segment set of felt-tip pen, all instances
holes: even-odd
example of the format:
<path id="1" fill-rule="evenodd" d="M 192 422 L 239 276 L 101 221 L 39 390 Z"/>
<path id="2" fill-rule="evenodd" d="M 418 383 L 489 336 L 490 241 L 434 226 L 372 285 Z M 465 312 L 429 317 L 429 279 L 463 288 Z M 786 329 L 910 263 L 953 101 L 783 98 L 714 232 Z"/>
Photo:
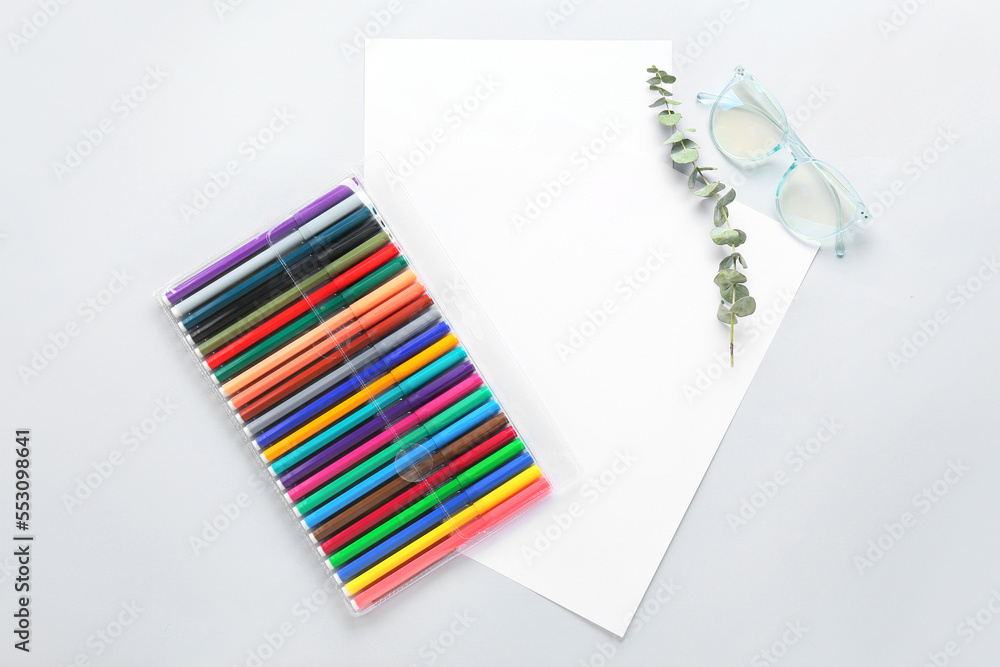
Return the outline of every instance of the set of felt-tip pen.
<path id="1" fill-rule="evenodd" d="M 365 611 L 467 544 L 496 528 L 548 493 L 550 485 L 366 193 L 354 180 L 345 182 L 285 220 L 161 293 L 164 305 L 330 569 L 354 610 Z"/>

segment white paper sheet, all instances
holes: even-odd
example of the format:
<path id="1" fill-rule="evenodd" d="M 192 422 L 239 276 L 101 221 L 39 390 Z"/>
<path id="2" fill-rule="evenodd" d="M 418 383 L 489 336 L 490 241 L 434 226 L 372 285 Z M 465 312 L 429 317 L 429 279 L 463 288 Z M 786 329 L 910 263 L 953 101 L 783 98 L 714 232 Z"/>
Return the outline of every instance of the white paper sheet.
<path id="1" fill-rule="evenodd" d="M 728 368 L 729 330 L 714 318 L 719 296 L 712 280 L 724 251 L 710 242 L 711 204 L 690 195 L 682 176 L 670 168 L 663 128 L 647 105 L 654 99 L 644 83 L 646 66 L 670 64 L 670 42 L 600 42 L 371 40 L 365 50 L 365 150 L 385 154 L 524 369 L 583 467 L 580 479 L 470 553 L 473 558 L 622 637 L 816 252 L 816 247 L 796 241 L 776 222 L 736 203 L 731 208 L 735 224 L 746 231 L 749 286 L 758 303 L 757 315 L 738 325 L 736 368 Z"/>

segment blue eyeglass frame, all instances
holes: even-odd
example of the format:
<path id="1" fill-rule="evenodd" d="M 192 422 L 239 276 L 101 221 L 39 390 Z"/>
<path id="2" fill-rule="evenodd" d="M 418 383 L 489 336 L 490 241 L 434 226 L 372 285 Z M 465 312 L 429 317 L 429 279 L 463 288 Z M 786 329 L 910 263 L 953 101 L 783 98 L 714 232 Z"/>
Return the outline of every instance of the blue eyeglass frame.
<path id="1" fill-rule="evenodd" d="M 714 144 L 727 158 L 736 162 L 756 162 L 769 157 L 783 148 L 788 148 L 794 160 L 780 180 L 775 193 L 775 203 L 780 221 L 790 232 L 799 237 L 817 241 L 836 236 L 836 255 L 841 258 L 845 253 L 844 231 L 864 220 L 871 220 L 872 214 L 855 189 L 845 177 L 830 164 L 814 157 L 788 122 L 786 111 L 771 91 L 756 79 L 743 66 L 736 66 L 732 79 L 718 96 L 700 92 L 697 97 L 698 103 L 712 103 L 709 119 L 709 133 Z M 714 132 L 714 117 L 719 109 L 727 110 L 745 104 L 731 90 L 740 83 L 747 83 L 757 89 L 780 114 L 780 118 L 768 113 L 766 109 L 755 109 L 783 132 L 776 145 L 753 157 L 743 157 L 734 155 L 720 144 Z M 786 219 L 781 207 L 780 197 L 783 189 L 796 169 L 809 164 L 815 165 L 820 173 L 829 172 L 835 179 L 824 178 L 828 186 L 837 191 L 836 201 L 838 209 L 835 213 L 838 223 L 837 227 L 828 233 L 816 235 L 803 234 L 793 223 Z M 839 209 L 842 198 L 849 200 L 855 207 L 854 217 L 845 224 L 841 224 L 842 216 Z"/>

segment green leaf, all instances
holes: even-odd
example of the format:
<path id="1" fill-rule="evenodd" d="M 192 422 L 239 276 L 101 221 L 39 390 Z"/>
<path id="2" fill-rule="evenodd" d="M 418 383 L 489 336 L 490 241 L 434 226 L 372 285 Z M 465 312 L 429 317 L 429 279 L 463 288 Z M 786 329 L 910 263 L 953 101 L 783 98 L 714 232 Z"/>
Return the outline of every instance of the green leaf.
<path id="1" fill-rule="evenodd" d="M 740 252 L 736 252 L 732 254 L 739 262 L 744 269 L 748 266 L 747 265 L 743 257 Z"/>
<path id="2" fill-rule="evenodd" d="M 673 99 L 669 99 L 665 102 L 669 105 L 680 105 L 683 103 L 681 102 Z"/>
<path id="3" fill-rule="evenodd" d="M 665 99 L 661 97 L 656 100 L 651 104 L 648 106 L 651 108 L 660 107 L 658 106 L 663 106 L 666 104 Z"/>
<path id="4" fill-rule="evenodd" d="M 686 148 L 671 154 L 671 158 L 675 163 L 682 164 L 693 162 L 698 159 L 698 150 L 690 148 Z"/>
<path id="5" fill-rule="evenodd" d="M 746 233 L 738 229 L 734 229 L 730 231 L 735 231 L 738 235 L 736 240 L 730 245 L 736 246 L 740 246 L 746 241 L 747 237 Z"/>
<path id="6" fill-rule="evenodd" d="M 725 229 L 721 227 L 714 227 L 711 232 L 711 239 L 718 245 L 732 245 L 736 243 L 739 237 L 739 234 L 737 230 Z"/>
<path id="7" fill-rule="evenodd" d="M 655 76 L 651 78 L 646 80 L 646 83 L 653 85 L 658 85 L 661 83 L 661 79 L 657 76 Z"/>
<path id="8" fill-rule="evenodd" d="M 660 70 L 657 73 L 660 78 L 666 83 L 672 83 L 676 82 L 676 77 L 673 76 L 664 71 Z"/>
<path id="9" fill-rule="evenodd" d="M 679 130 L 675 130 L 673 134 L 663 143 L 665 144 L 674 143 L 681 140 L 685 138 L 685 133 Z"/>
<path id="10" fill-rule="evenodd" d="M 671 149 L 671 153 L 676 153 L 686 149 L 692 149 L 697 150 L 701 147 L 695 142 L 689 139 L 683 139 L 685 140 L 674 143 Z"/>
<path id="11" fill-rule="evenodd" d="M 698 176 L 698 172 L 693 169 L 689 176 L 688 181 L 688 185 L 689 189 L 694 189 L 695 187 Z"/>
<path id="12" fill-rule="evenodd" d="M 730 289 L 736 284 L 745 283 L 747 279 L 742 273 L 734 269 L 721 269 L 714 279 L 715 284 L 723 290 Z"/>
<path id="13" fill-rule="evenodd" d="M 646 68 L 646 71 L 650 73 L 655 74 L 658 72 L 658 68 L 654 66 L 648 68 Z"/>
<path id="14" fill-rule="evenodd" d="M 720 262 L 719 269 L 720 271 L 724 269 L 730 268 L 734 265 L 735 259 L 735 253 L 726 257 Z"/>
<path id="15" fill-rule="evenodd" d="M 713 216 L 713 220 L 716 227 L 721 227 L 727 223 L 728 215 L 728 210 L 726 207 L 717 204 L 714 210 Z"/>
<path id="16" fill-rule="evenodd" d="M 719 202 L 719 205 L 726 206 L 735 200 L 736 194 L 735 189 L 731 188 L 721 199 Z"/>
<path id="17" fill-rule="evenodd" d="M 733 302 L 734 290 L 735 289 L 735 298 L 737 301 L 741 299 L 749 296 L 749 292 L 745 285 L 738 284 L 734 286 L 736 287 L 720 288 L 720 293 L 726 302 L 731 303 Z"/>
<path id="18" fill-rule="evenodd" d="M 754 298 L 749 296 L 745 296 L 736 300 L 731 309 L 731 312 L 739 316 L 747 316 L 753 314 L 756 308 L 756 304 Z"/>
<path id="19" fill-rule="evenodd" d="M 717 182 L 713 182 L 697 190 L 694 194 L 701 197 L 710 197 L 718 189 L 723 185 Z"/>
<path id="20" fill-rule="evenodd" d="M 731 313 L 725 302 L 720 302 L 717 312 L 717 319 L 727 325 L 737 322 L 737 319 Z"/>
<path id="21" fill-rule="evenodd" d="M 665 125 L 672 126 L 676 125 L 677 122 L 679 122 L 682 116 L 678 113 L 671 112 L 670 114 L 660 117 L 660 122 Z"/>

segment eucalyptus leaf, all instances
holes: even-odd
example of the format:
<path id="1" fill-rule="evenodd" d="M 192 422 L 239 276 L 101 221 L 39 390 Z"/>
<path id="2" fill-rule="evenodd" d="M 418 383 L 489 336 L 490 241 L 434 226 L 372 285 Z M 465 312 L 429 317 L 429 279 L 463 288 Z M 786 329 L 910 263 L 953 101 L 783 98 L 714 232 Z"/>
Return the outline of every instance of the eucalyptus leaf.
<path id="1" fill-rule="evenodd" d="M 714 279 L 715 284 L 721 288 L 730 288 L 735 284 L 745 283 L 747 279 L 745 275 L 734 269 L 721 269 Z"/>
<path id="2" fill-rule="evenodd" d="M 736 300 L 731 309 L 734 314 L 740 316 L 747 316 L 753 314 L 756 308 L 756 304 L 754 298 L 749 296 L 745 296 Z"/>
<path id="3" fill-rule="evenodd" d="M 733 303 L 734 295 L 734 289 L 735 291 L 735 299 L 737 300 L 749 296 L 749 292 L 745 285 L 737 284 L 735 287 L 731 286 L 723 288 L 720 288 L 720 294 L 727 303 Z"/>
<path id="4" fill-rule="evenodd" d="M 728 209 L 724 206 L 716 205 L 713 215 L 713 220 L 716 227 L 721 227 L 727 223 L 728 215 Z"/>
<path id="5" fill-rule="evenodd" d="M 720 272 L 721 270 L 733 267 L 735 260 L 733 255 L 729 255 L 720 262 L 719 268 Z"/>
<path id="6" fill-rule="evenodd" d="M 711 239 L 718 245 L 734 245 L 740 236 L 737 230 L 725 229 L 721 227 L 714 227 L 711 232 Z"/>
<path id="7" fill-rule="evenodd" d="M 719 188 L 721 184 L 717 182 L 713 182 L 695 191 L 695 195 L 702 197 L 709 197 Z"/>
<path id="8" fill-rule="evenodd" d="M 735 316 L 731 314 L 726 302 L 720 302 L 717 312 L 717 318 L 723 323 L 728 325 L 736 321 Z"/>
<path id="9" fill-rule="evenodd" d="M 698 150 L 690 148 L 686 148 L 670 155 L 671 159 L 678 164 L 685 164 L 697 160 L 698 156 Z"/>
<path id="10" fill-rule="evenodd" d="M 658 68 L 654 66 L 650 67 L 645 70 L 650 73 L 655 74 L 658 72 Z"/>
<path id="11" fill-rule="evenodd" d="M 712 231 L 712 240 L 719 245 L 739 245 L 740 233 L 738 229 L 725 229 L 721 227 L 715 227 Z"/>
<path id="12" fill-rule="evenodd" d="M 726 206 L 736 199 L 736 194 L 735 189 L 731 188 L 721 199 L 719 202 L 719 205 Z"/>
<path id="13" fill-rule="evenodd" d="M 740 246 L 745 242 L 747 238 L 746 233 L 738 229 L 732 230 L 737 233 L 737 239 L 730 245 L 736 246 Z"/>
<path id="14" fill-rule="evenodd" d="M 699 175 L 696 170 L 691 170 L 693 171 L 689 174 L 688 181 L 688 185 L 689 189 L 695 189 L 697 179 Z"/>
<path id="15" fill-rule="evenodd" d="M 665 125 L 672 126 L 677 125 L 675 124 L 681 120 L 681 114 L 673 112 L 669 114 L 664 116 L 660 116 L 660 122 Z M 663 98 L 657 101 L 663 102 Z"/>
<path id="16" fill-rule="evenodd" d="M 739 262 L 744 270 L 747 266 L 747 265 L 743 257 L 740 252 L 736 252 L 732 254 Z"/>
<path id="17" fill-rule="evenodd" d="M 685 138 L 685 133 L 679 130 L 675 130 L 670 136 L 663 144 L 675 143 Z"/>
<path id="18" fill-rule="evenodd" d="M 645 81 L 647 83 L 652 85 L 655 84 L 657 85 L 663 82 L 661 80 L 658 76 L 655 76 Z"/>
<path id="19" fill-rule="evenodd" d="M 658 75 L 664 83 L 672 83 L 676 82 L 676 77 L 673 76 L 661 70 L 658 71 Z"/>
<path id="20" fill-rule="evenodd" d="M 682 102 L 672 99 L 667 99 L 666 102 L 669 105 L 674 105 L 674 106 L 683 104 L 682 103 Z"/>
<path id="21" fill-rule="evenodd" d="M 666 103 L 664 98 L 658 98 L 658 99 L 653 102 L 653 103 L 648 106 L 651 108 L 653 108 L 661 106 L 665 106 Z"/>

